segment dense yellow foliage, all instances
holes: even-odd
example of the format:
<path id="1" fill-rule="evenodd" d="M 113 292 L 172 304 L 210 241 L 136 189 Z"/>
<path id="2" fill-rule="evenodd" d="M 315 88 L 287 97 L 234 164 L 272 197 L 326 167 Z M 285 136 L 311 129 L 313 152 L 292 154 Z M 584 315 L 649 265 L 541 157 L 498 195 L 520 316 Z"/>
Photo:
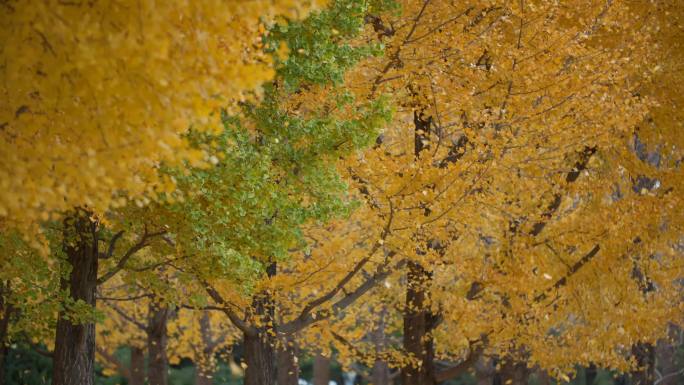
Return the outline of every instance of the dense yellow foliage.
<path id="1" fill-rule="evenodd" d="M 260 17 L 270 18 L 278 14 L 296 16 L 315 2 L 290 0 L 226 1 L 145 1 L 7 1 L 0 5 L 0 97 L 0 221 L 25 228 L 56 213 L 78 206 L 86 206 L 97 213 L 121 205 L 131 198 L 141 203 L 159 193 L 173 188 L 173 181 L 160 179 L 156 170 L 161 161 L 173 164 L 186 160 L 195 165 L 208 163 L 203 153 L 191 150 L 180 135 L 191 126 L 209 129 L 217 127 L 209 116 L 218 106 L 230 106 L 230 101 L 243 98 L 245 92 L 272 76 L 269 61 L 261 55 L 259 34 L 264 32 Z"/>
<path id="2" fill-rule="evenodd" d="M 392 94 L 399 106 L 394 122 L 386 129 L 381 143 L 363 156 L 341 164 L 366 205 L 352 223 L 310 233 L 317 248 L 290 270 L 291 278 L 279 277 L 285 317 L 298 314 L 297 308 L 330 289 L 360 260 L 368 258 L 365 278 L 382 266 L 392 268 L 401 260 L 420 264 L 432 278 L 417 285 L 427 292 L 426 306 L 445 320 L 434 333 L 439 358 L 458 362 L 469 352 L 469 341 L 486 341 L 487 354 L 510 355 L 558 371 L 573 371 L 573 365 L 593 362 L 627 371 L 630 364 L 629 349 L 632 343 L 654 341 L 666 331 L 664 325 L 682 313 L 676 304 L 681 293 L 677 281 L 684 269 L 675 246 L 682 233 L 683 194 L 681 128 L 677 86 L 682 81 L 675 47 L 681 43 L 676 6 L 658 3 L 652 6 L 599 1 L 486 1 L 402 0 L 402 15 L 376 15 L 368 39 L 381 39 L 387 46 L 386 56 L 370 60 L 349 76 L 348 83 L 360 95 Z M 388 321 L 401 329 L 401 311 L 405 312 L 406 269 L 401 269 L 385 281 L 373 300 L 365 300 L 354 310 L 344 310 L 350 318 L 340 324 L 350 341 L 359 341 L 371 331 L 382 307 L 401 310 Z M 334 340 L 326 324 L 302 338 L 325 345 Z M 315 102 L 317 95 L 302 95 L 293 108 Z M 348 292 L 365 280 L 358 275 L 344 288 Z M 308 282 L 293 295 L 287 286 Z M 405 356 L 399 364 L 412 362 Z"/>

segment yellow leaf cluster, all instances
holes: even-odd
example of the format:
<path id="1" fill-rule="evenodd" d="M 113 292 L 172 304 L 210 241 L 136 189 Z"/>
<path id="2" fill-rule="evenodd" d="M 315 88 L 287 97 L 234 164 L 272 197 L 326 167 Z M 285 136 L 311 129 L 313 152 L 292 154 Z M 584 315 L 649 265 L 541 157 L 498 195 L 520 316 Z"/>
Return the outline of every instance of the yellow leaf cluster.
<path id="1" fill-rule="evenodd" d="M 0 220 L 8 225 L 26 228 L 76 206 L 85 206 L 97 213 L 125 204 L 129 198 L 141 204 L 174 187 L 173 181 L 159 177 L 157 170 L 161 162 L 176 165 L 185 161 L 192 165 L 209 165 L 203 152 L 191 149 L 181 135 L 191 126 L 203 130 L 218 130 L 217 108 L 227 107 L 273 75 L 270 61 L 260 51 L 260 34 L 265 32 L 262 23 L 278 15 L 297 17 L 317 2 L 291 0 L 165 1 L 22 1 L 5 1 L 0 8 L 0 152 Z"/>

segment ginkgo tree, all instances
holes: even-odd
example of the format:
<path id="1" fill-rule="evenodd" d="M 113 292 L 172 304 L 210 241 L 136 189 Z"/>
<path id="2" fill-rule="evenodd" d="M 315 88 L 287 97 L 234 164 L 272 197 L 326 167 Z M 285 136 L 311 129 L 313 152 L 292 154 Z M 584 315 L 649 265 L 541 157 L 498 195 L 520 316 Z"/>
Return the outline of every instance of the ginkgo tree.
<path id="1" fill-rule="evenodd" d="M 450 371 L 438 371 L 434 359 L 445 358 L 484 342 L 495 351 L 520 355 L 551 370 L 568 371 L 577 363 L 596 362 L 625 370 L 629 358 L 618 346 L 656 339 L 679 310 L 666 305 L 681 295 L 676 281 L 682 267 L 670 246 L 681 236 L 681 193 L 681 175 L 675 175 L 682 148 L 674 147 L 658 169 L 640 160 L 634 145 L 647 129 L 639 126 L 654 103 L 651 98 L 639 94 L 641 79 L 649 79 L 653 40 L 658 40 L 658 21 L 633 17 L 635 10 L 628 5 L 585 1 L 566 8 L 553 2 L 489 3 L 456 3 L 437 1 L 403 1 L 403 15 L 374 15 L 371 19 L 378 37 L 385 39 L 389 53 L 360 70 L 353 84 L 361 92 L 388 92 L 397 95 L 404 107 L 375 149 L 349 167 L 350 175 L 370 205 L 388 224 L 383 246 L 407 260 L 403 322 L 403 347 L 410 360 L 402 369 L 402 383 L 435 383 Z M 659 146 L 677 142 L 676 128 L 658 127 L 659 138 L 651 143 L 649 153 Z M 646 294 L 640 288 L 646 281 L 658 288 Z"/>
<path id="2" fill-rule="evenodd" d="M 267 22 L 278 14 L 294 18 L 316 2 L 275 1 L 151 2 L 118 2 L 8 1 L 0 5 L 2 73 L 0 77 L 0 153 L 4 154 L 0 172 L 0 224 L 3 234 L 17 230 L 30 246 L 61 261 L 47 264 L 60 269 L 60 291 L 65 294 L 57 324 L 53 384 L 89 384 L 93 382 L 94 332 L 93 317 L 71 316 L 95 305 L 94 292 L 99 280 L 105 280 L 122 268 L 130 256 L 163 234 L 159 231 L 141 231 L 139 239 L 128 239 L 131 247 L 120 255 L 114 252 L 123 233 L 105 231 L 107 211 L 131 203 L 141 206 L 175 189 L 173 178 L 159 171 L 162 164 L 175 168 L 211 166 L 211 160 L 205 152 L 193 146 L 184 136 L 191 125 L 196 131 L 216 131 L 219 107 L 234 108 L 235 102 L 249 97 L 248 91 L 274 75 L 271 56 L 263 53 L 259 35 Z M 62 240 L 49 246 L 42 226 L 49 221 L 62 227 Z M 98 260 L 121 256 L 115 269 L 98 278 Z"/>
<path id="3" fill-rule="evenodd" d="M 620 347 L 656 340 L 682 309 L 667 305 L 678 301 L 682 266 L 672 245 L 681 237 L 681 182 L 678 161 L 681 157 L 676 126 L 644 127 L 640 125 L 657 103 L 642 91 L 641 82 L 650 80 L 653 62 L 664 58 L 653 48 L 663 20 L 635 17 L 639 11 L 626 4 L 578 2 L 572 8 L 546 1 L 515 3 L 457 3 L 442 1 L 405 1 L 400 14 L 368 15 L 367 20 L 387 47 L 385 56 L 370 60 L 349 77 L 348 86 L 360 95 L 393 94 L 401 109 L 374 149 L 344 168 L 369 207 L 358 235 L 346 235 L 347 247 L 336 243 L 325 252 L 339 251 L 348 259 L 350 248 L 367 248 L 337 281 L 315 270 L 316 291 L 343 296 L 348 292 L 333 289 L 336 282 L 365 282 L 357 276 L 373 277 L 392 266 L 408 266 L 393 281 L 405 290 L 403 304 L 390 303 L 403 309 L 402 383 L 431 384 L 463 371 L 458 366 L 439 371 L 435 359 L 462 361 L 464 352 L 498 354 L 540 365 L 558 375 L 572 371 L 573 365 L 595 363 L 624 370 L 639 360 Z M 314 92 L 313 101 L 303 94 L 292 105 L 305 111 L 317 100 Z M 318 303 L 310 290 L 294 296 L 305 305 Z M 659 168 L 641 159 L 662 158 Z M 671 145 L 662 157 L 653 151 Z M 310 277 L 306 266 L 299 277 Z M 285 286 L 271 290 L 288 293 Z"/>
<path id="4" fill-rule="evenodd" d="M 577 365 L 595 364 L 625 371 L 643 364 L 648 345 L 664 334 L 666 322 L 680 319 L 681 275 L 682 147 L 675 110 L 681 97 L 674 87 L 658 87 L 664 80 L 677 85 L 677 57 L 661 39 L 677 41 L 677 29 L 667 26 L 680 11 L 670 4 L 646 9 L 634 4 L 581 0 L 560 4 L 554 1 L 340 0 L 300 22 L 286 19 L 266 29 L 254 19 L 261 2 L 184 3 L 153 8 L 56 3 L 35 14 L 9 1 L 1 11 L 13 16 L 11 34 L 25 34 L 30 47 L 8 63 L 0 146 L 12 156 L 0 171 L 8 175 L 0 201 L 1 225 L 10 250 L 3 257 L 2 318 L 23 298 L 31 298 L 25 309 L 58 311 L 54 383 L 92 383 L 95 301 L 107 284 L 124 283 L 118 295 L 135 298 L 141 287 L 148 291 L 133 306 L 159 325 L 155 338 L 167 339 L 168 313 L 174 309 L 194 317 L 207 310 L 220 311 L 243 334 L 245 384 L 294 383 L 297 379 L 297 348 L 327 355 L 333 345 L 344 362 L 362 362 L 374 368 L 374 381 L 387 380 L 388 366 L 397 368 L 403 384 L 435 384 L 458 375 L 482 355 L 507 363 L 540 367 L 562 378 Z M 165 370 L 164 342 L 150 350 L 157 372 Z M 239 92 L 271 77 L 257 99 Z M 40 267 L 42 290 L 31 289 L 30 269 Z M 223 40 L 220 31 L 225 29 L 245 39 Z M 244 84 L 224 76 L 250 73 Z M 35 235 L 40 222 L 50 249 Z M 142 61 L 121 61 L 122 54 Z M 40 259 L 38 251 L 58 258 Z M 13 44 L 2 55 L 20 50 Z M 55 15 L 56 23 L 40 22 Z"/>
<path id="5" fill-rule="evenodd" d="M 246 92 L 273 76 L 271 61 L 260 49 L 259 33 L 264 29 L 260 17 L 271 18 L 278 14 L 290 16 L 313 5 L 316 1 L 232 1 L 158 3 L 150 1 L 109 3 L 19 1 L 4 2 L 0 9 L 3 26 L 1 32 L 3 67 L 0 147 L 4 156 L 1 174 L 0 216 L 4 226 L 31 226 L 78 206 L 86 206 L 96 214 L 124 204 L 130 199 L 140 203 L 174 187 L 171 180 L 162 178 L 156 169 L 160 162 L 178 164 L 185 160 L 196 166 L 208 160 L 182 137 L 191 124 L 197 129 L 215 130 L 210 113 L 246 97 Z"/>
<path id="6" fill-rule="evenodd" d="M 334 87 L 342 83 L 345 72 L 361 59 L 382 52 L 380 43 L 360 44 L 351 40 L 363 30 L 365 14 L 387 7 L 384 1 L 342 0 L 332 2 L 327 9 L 313 12 L 301 22 L 291 21 L 273 26 L 263 40 L 265 51 L 274 56 L 276 74 L 274 80 L 264 85 L 262 98 L 258 102 L 246 101 L 241 104 L 240 114 L 223 111 L 223 129 L 211 131 L 195 129 L 188 132 L 187 139 L 192 146 L 205 152 L 215 165 L 210 168 L 179 169 L 170 164 L 162 169 L 176 181 L 177 191 L 164 194 L 162 198 L 132 216 L 162 239 L 150 247 L 160 255 L 168 254 L 162 248 L 173 247 L 173 265 L 188 293 L 176 302 L 177 306 L 221 308 L 243 333 L 246 359 L 245 384 L 269 384 L 274 377 L 273 359 L 276 348 L 275 329 L 270 318 L 271 294 L 257 283 L 259 277 L 274 275 L 277 264 L 287 259 L 291 249 L 303 247 L 301 225 L 322 221 L 348 213 L 354 205 L 336 167 L 338 158 L 354 152 L 372 142 L 389 118 L 391 111 L 384 98 L 356 99 L 346 89 Z M 307 89 L 319 89 L 321 97 L 316 106 L 305 113 L 293 112 L 286 102 Z M 279 53 L 286 44 L 290 54 L 283 59 Z M 235 314 L 246 308 L 244 318 Z"/>

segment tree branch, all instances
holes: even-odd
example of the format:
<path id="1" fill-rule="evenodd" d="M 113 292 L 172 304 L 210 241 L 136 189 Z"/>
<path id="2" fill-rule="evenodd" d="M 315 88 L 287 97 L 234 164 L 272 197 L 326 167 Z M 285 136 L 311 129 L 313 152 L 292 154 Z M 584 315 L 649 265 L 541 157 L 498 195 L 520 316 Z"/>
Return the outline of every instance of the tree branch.
<path id="1" fill-rule="evenodd" d="M 235 312 L 231 310 L 229 306 L 236 306 L 227 302 L 214 287 L 204 280 L 201 280 L 201 282 L 207 292 L 212 299 L 217 303 L 225 306 L 217 309 L 225 313 L 234 325 L 243 332 L 248 335 L 252 336 L 256 336 L 257 332 L 256 328 L 250 325 L 239 317 Z"/>
<path id="2" fill-rule="evenodd" d="M 124 233 L 123 229 L 122 231 L 117 232 L 110 240 L 108 249 L 106 253 L 99 253 L 98 256 L 101 259 L 108 259 L 112 257 L 114 253 L 116 244 L 117 242 L 121 237 Z"/>
<path id="3" fill-rule="evenodd" d="M 146 226 L 144 232 L 140 238 L 137 243 L 132 246 L 122 257 L 114 268 L 105 274 L 97 280 L 97 284 L 100 285 L 104 283 L 108 280 L 115 276 L 118 272 L 124 268 L 128 260 L 136 253 L 149 245 L 148 242 L 152 237 L 161 236 L 166 234 L 166 230 L 161 231 L 153 233 L 148 233 Z M 113 247 L 110 243 L 110 247 L 113 253 Z"/>
<path id="4" fill-rule="evenodd" d="M 147 325 L 144 324 L 140 322 L 126 313 L 117 306 L 113 304 L 112 304 L 107 305 L 111 308 L 124 319 L 134 325 L 142 331 L 145 332 L 147 329 Z"/>
<path id="5" fill-rule="evenodd" d="M 554 290 L 556 290 L 566 285 L 568 279 L 578 271 L 598 254 L 600 247 L 597 243 L 591 250 L 572 266 L 565 276 L 564 276 L 557 281 L 550 287 L 545 290 L 545 291 L 534 298 L 534 302 L 539 302 L 546 298 L 547 295 Z"/>
<path id="6" fill-rule="evenodd" d="M 407 261 L 401 260 L 390 269 L 383 265 L 378 266 L 374 274 L 369 277 L 359 286 L 354 290 L 348 293 L 332 305 L 330 310 L 320 310 L 316 312 L 312 312 L 313 308 L 305 308 L 296 319 L 281 325 L 278 329 L 279 332 L 286 333 L 293 333 L 299 331 L 308 326 L 318 321 L 325 319 L 349 306 L 353 303 L 360 297 L 372 288 L 379 282 L 384 279 L 393 271 L 401 268 Z"/>

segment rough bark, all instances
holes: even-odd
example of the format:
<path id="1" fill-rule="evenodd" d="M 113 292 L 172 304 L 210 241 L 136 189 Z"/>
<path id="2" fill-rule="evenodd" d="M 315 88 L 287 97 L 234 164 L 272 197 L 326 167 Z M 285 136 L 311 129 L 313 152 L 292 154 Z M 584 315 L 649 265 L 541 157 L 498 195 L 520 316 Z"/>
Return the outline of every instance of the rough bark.
<path id="1" fill-rule="evenodd" d="M 167 328 L 168 321 L 171 311 L 168 307 L 157 303 L 151 302 L 149 307 L 147 333 L 148 343 L 148 377 L 149 385 L 168 385 L 168 369 L 167 344 L 168 341 Z"/>
<path id="2" fill-rule="evenodd" d="M 90 219 L 88 213 L 79 212 L 66 217 L 63 224 L 63 232 L 64 236 L 63 247 L 66 259 L 71 268 L 70 272 L 61 279 L 61 289 L 66 292 L 69 297 L 70 301 L 77 301 L 95 307 L 95 294 L 97 283 L 98 257 L 98 224 Z M 94 385 L 95 332 L 95 326 L 94 322 L 75 323 L 70 320 L 66 311 L 62 310 L 59 314 L 56 330 L 53 366 L 52 385 Z"/>
<path id="3" fill-rule="evenodd" d="M 129 385 L 145 385 L 145 354 L 144 349 L 137 347 L 131 347 L 130 372 Z"/>
<path id="4" fill-rule="evenodd" d="M 284 338 L 282 345 L 278 347 L 276 355 L 277 363 L 277 385 L 297 385 L 299 378 L 299 367 L 297 359 L 297 348 L 292 339 L 290 338 Z"/>
<path id="5" fill-rule="evenodd" d="M 404 366 L 401 370 L 401 377 L 402 385 L 432 385 L 436 384 L 435 378 L 434 351 L 431 333 L 433 322 L 433 317 L 429 309 L 429 294 L 426 287 L 431 278 L 430 273 L 419 264 L 415 262 L 409 262 L 408 266 L 405 308 L 403 318 L 404 323 L 403 330 L 403 345 L 405 352 L 411 356 L 416 363 Z"/>
<path id="6" fill-rule="evenodd" d="M 324 356 L 319 353 L 317 353 L 314 358 L 313 367 L 313 385 L 329 385 L 330 379 L 330 359 Z"/>
<path id="7" fill-rule="evenodd" d="M 245 372 L 244 385 L 270 385 L 274 384 L 276 380 L 275 351 L 271 339 L 264 333 L 260 333 L 256 335 L 244 334 L 244 354 L 245 362 L 247 366 Z"/>
<path id="8" fill-rule="evenodd" d="M 255 295 L 252 301 L 251 311 L 253 312 L 252 316 L 258 325 L 267 325 L 258 327 L 254 332 L 244 333 L 244 359 L 247 366 L 245 372 L 244 385 L 273 385 L 276 381 L 276 354 L 274 337 L 276 332 L 273 330 L 274 320 L 274 302 L 271 293 L 267 292 L 262 292 Z M 268 276 L 275 276 L 277 267 L 275 263 L 271 263 L 266 269 Z"/>

